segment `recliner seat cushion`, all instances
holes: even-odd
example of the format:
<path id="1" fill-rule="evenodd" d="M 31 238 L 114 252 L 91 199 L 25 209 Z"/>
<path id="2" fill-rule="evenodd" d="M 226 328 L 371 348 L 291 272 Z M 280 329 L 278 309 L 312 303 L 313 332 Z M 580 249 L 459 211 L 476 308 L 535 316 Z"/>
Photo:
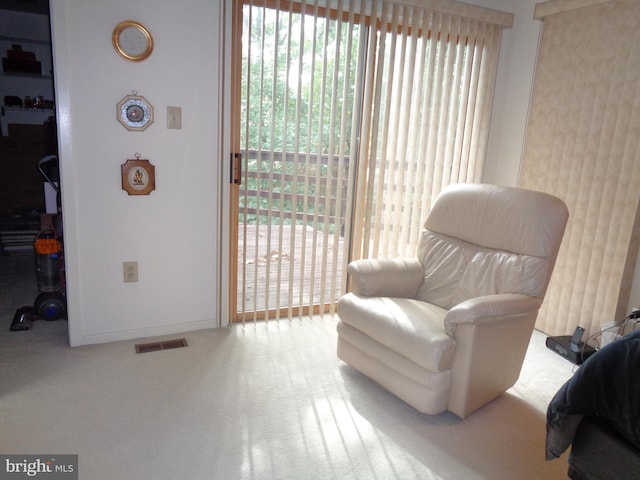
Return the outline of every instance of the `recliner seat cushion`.
<path id="1" fill-rule="evenodd" d="M 339 305 L 340 318 L 343 322 L 364 333 L 384 346 L 396 351 L 423 368 L 431 372 L 441 372 L 450 368 L 455 351 L 455 341 L 444 332 L 444 318 L 447 311 L 441 307 L 414 299 L 387 297 L 377 297 L 369 298 L 350 293 L 340 298 Z"/>

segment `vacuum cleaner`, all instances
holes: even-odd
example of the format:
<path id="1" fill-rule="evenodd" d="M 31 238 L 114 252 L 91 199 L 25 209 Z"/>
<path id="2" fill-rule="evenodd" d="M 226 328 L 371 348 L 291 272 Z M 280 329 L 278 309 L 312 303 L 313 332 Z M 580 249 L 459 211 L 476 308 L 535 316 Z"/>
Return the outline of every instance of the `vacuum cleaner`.
<path id="1" fill-rule="evenodd" d="M 47 320 L 57 320 L 63 318 L 66 312 L 66 302 L 63 279 L 64 268 L 61 242 L 55 238 L 54 231 L 46 230 L 39 233 L 35 240 L 36 269 L 39 294 L 34 302 L 34 307 L 37 317 Z"/>
<path id="2" fill-rule="evenodd" d="M 61 319 L 66 316 L 66 304 L 62 234 L 57 234 L 55 230 L 43 230 L 36 237 L 34 244 L 37 281 L 39 293 L 34 302 L 34 306 L 24 306 L 17 309 L 10 327 L 11 331 L 29 330 L 34 320 L 41 319 L 51 321 Z M 61 225 L 60 219 L 61 215 L 60 191 L 57 180 L 57 174 L 53 176 L 51 172 L 57 172 L 57 157 L 52 154 L 40 160 L 38 164 L 39 171 L 56 192 L 57 196 L 57 206 L 58 212 L 56 216 L 58 225 Z"/>

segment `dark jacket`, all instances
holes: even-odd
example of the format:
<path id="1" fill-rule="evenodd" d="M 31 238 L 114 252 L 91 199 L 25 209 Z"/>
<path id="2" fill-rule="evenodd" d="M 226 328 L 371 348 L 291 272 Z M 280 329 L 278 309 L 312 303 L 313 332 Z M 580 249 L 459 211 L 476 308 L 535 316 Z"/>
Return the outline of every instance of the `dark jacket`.
<path id="1" fill-rule="evenodd" d="M 548 406 L 547 417 L 546 456 L 548 460 L 560 456 L 571 444 L 583 416 L 594 417 L 604 422 L 619 433 L 632 444 L 640 449 L 640 329 L 609 344 L 587 359 L 575 374 L 558 391 Z"/>

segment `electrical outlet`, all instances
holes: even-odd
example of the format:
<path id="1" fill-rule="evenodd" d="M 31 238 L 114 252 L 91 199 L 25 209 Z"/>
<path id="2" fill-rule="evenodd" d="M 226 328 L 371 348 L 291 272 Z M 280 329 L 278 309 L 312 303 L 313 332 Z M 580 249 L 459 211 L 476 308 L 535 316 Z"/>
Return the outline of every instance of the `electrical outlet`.
<path id="1" fill-rule="evenodd" d="M 125 283 L 138 282 L 138 261 L 127 261 L 123 263 L 123 279 Z"/>

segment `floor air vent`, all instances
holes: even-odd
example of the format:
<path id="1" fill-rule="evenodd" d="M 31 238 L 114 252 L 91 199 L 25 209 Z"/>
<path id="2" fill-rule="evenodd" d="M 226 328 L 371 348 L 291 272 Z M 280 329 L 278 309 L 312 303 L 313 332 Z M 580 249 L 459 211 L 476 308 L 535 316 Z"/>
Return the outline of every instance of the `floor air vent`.
<path id="1" fill-rule="evenodd" d="M 185 347 L 188 346 L 187 342 L 185 338 L 170 340 L 150 343 L 144 344 L 135 344 L 136 353 L 144 353 Z"/>

